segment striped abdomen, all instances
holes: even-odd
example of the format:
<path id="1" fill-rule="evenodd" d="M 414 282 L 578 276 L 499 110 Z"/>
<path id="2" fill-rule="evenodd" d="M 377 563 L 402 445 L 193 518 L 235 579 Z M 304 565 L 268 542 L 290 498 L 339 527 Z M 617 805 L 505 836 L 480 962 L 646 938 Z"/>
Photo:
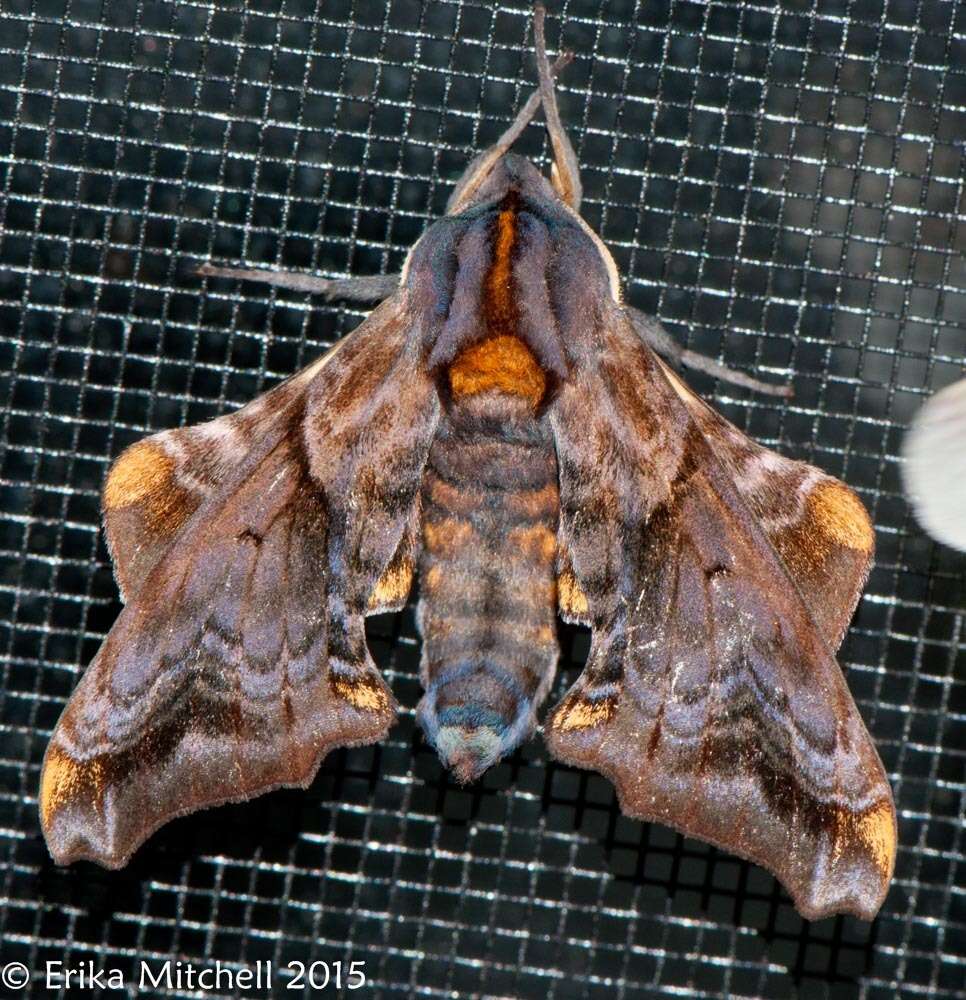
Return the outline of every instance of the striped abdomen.
<path id="1" fill-rule="evenodd" d="M 462 242 L 447 330 L 434 347 L 443 412 L 424 473 L 422 499 L 419 621 L 423 637 L 422 681 L 426 692 L 417 711 L 420 724 L 446 764 L 465 782 L 475 778 L 528 736 L 535 725 L 535 711 L 547 694 L 556 666 L 556 540 L 559 506 L 557 463 L 549 423 L 541 411 L 548 395 L 552 352 L 540 360 L 540 338 L 527 335 L 520 311 L 520 296 L 538 293 L 545 280 L 542 274 L 518 276 L 518 240 L 535 219 L 523 220 L 518 196 L 510 192 L 492 218 L 481 217 Z"/>
<path id="2" fill-rule="evenodd" d="M 456 397 L 442 420 L 429 457 L 423 484 L 420 622 L 423 638 L 422 680 L 426 693 L 418 709 L 421 726 L 442 757 L 462 781 L 472 780 L 527 737 L 535 725 L 534 712 L 547 694 L 557 662 L 555 557 L 558 514 L 557 463 L 546 418 L 536 416 L 530 401 L 509 385 L 491 389 L 480 383 L 481 390 Z"/>

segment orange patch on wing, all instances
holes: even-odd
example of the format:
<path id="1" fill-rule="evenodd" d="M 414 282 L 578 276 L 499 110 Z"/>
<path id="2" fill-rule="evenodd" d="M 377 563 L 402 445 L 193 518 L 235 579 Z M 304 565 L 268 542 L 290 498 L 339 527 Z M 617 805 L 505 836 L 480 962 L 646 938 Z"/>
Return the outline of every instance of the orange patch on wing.
<path id="1" fill-rule="evenodd" d="M 369 611 L 385 606 L 393 606 L 405 601 L 409 594 L 411 588 L 414 572 L 414 563 L 412 558 L 407 555 L 401 559 L 392 561 L 383 573 L 370 597 L 368 604 Z"/>
<path id="2" fill-rule="evenodd" d="M 809 518 L 825 536 L 842 545 L 863 552 L 871 552 L 874 545 L 874 531 L 867 511 L 853 491 L 840 482 L 833 480 L 823 480 L 807 497 L 806 504 Z"/>
<path id="3" fill-rule="evenodd" d="M 589 613 L 589 603 L 586 595 L 581 588 L 572 571 L 566 569 L 557 579 L 558 606 L 563 614 L 573 617 L 583 617 Z"/>
<path id="4" fill-rule="evenodd" d="M 174 470 L 174 462 L 160 447 L 147 441 L 141 441 L 128 448 L 112 465 L 103 492 L 103 502 L 105 509 L 112 510 L 132 505 L 166 489 L 171 481 Z"/>
<path id="5" fill-rule="evenodd" d="M 881 803 L 859 817 L 856 823 L 857 834 L 869 851 L 877 868 L 886 875 L 891 874 L 896 851 L 896 835 L 892 811 L 888 803 Z"/>
<path id="6" fill-rule="evenodd" d="M 555 729 L 562 731 L 591 728 L 609 720 L 616 712 L 616 700 L 611 697 L 605 697 L 598 700 L 590 700 L 579 694 L 564 702 L 554 715 L 551 725 Z"/>
<path id="7" fill-rule="evenodd" d="M 888 803 L 881 802 L 863 813 L 856 815 L 844 808 L 836 808 L 834 841 L 832 851 L 833 864 L 841 855 L 846 845 L 857 841 L 870 856 L 877 869 L 886 877 L 890 876 L 893 868 L 896 849 L 896 835 L 892 809 Z"/>
<path id="8" fill-rule="evenodd" d="M 529 527 L 520 527 L 512 529 L 507 536 L 507 543 L 512 549 L 524 551 L 531 559 L 548 562 L 554 559 L 557 547 L 556 534 L 543 524 L 537 524 Z"/>
<path id="9" fill-rule="evenodd" d="M 55 813 L 70 800 L 83 796 L 100 810 L 102 804 L 106 783 L 103 763 L 98 757 L 87 761 L 77 761 L 56 746 L 51 746 L 44 765 L 40 791 L 40 810 L 43 827 L 48 828 Z"/>
<path id="10" fill-rule="evenodd" d="M 331 685 L 336 695 L 358 709 L 379 713 L 383 713 L 389 708 L 389 700 L 385 690 L 380 683 L 371 677 L 364 675 L 355 679 L 343 677 L 336 677 L 332 679 Z"/>
<path id="11" fill-rule="evenodd" d="M 449 369 L 450 386 L 453 396 L 457 398 L 494 390 L 524 397 L 535 407 L 542 400 L 546 390 L 546 378 L 534 355 L 519 338 L 508 334 L 486 339 L 466 349 L 458 356 Z"/>
<path id="12" fill-rule="evenodd" d="M 112 465 L 103 490 L 102 503 L 106 514 L 135 506 L 151 531 L 172 531 L 185 522 L 197 505 L 186 491 L 174 481 L 175 462 L 163 449 L 148 441 L 142 441 L 128 448 Z"/>

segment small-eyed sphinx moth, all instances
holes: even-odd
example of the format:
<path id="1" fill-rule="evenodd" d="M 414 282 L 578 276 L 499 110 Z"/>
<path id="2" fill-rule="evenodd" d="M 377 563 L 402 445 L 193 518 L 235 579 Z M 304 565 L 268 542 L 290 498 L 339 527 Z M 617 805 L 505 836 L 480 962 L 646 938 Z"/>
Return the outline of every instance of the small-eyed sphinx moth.
<path id="1" fill-rule="evenodd" d="M 545 49 L 542 8 L 534 21 L 539 87 L 499 142 L 471 162 L 442 217 L 416 242 L 399 276 L 327 282 L 312 276 L 205 268 L 208 275 L 251 278 L 359 300 L 383 300 L 363 324 L 315 363 L 245 407 L 209 423 L 155 434 L 127 449 L 112 466 L 103 493 L 105 529 L 125 607 L 73 695 L 55 730 L 44 761 L 40 802 L 43 831 L 58 863 L 84 858 L 118 869 L 155 829 L 177 815 L 286 786 L 307 786 L 330 749 L 379 741 L 395 720 L 395 701 L 366 649 L 365 615 L 403 607 L 418 575 L 424 694 L 417 715 L 426 736 L 461 782 L 474 779 L 531 735 L 558 662 L 556 615 L 593 630 L 587 667 L 543 724 L 549 751 L 561 761 L 599 771 L 614 783 L 626 815 L 661 822 L 758 863 L 775 873 L 808 919 L 843 911 L 871 919 L 885 897 L 895 858 L 895 814 L 887 778 L 834 657 L 866 579 L 874 547 L 871 522 L 854 492 L 828 474 L 758 446 L 695 397 L 658 354 L 708 369 L 709 361 L 683 351 L 653 322 L 622 302 L 615 262 L 578 213 L 581 194 L 576 158 L 559 120 L 552 79 Z M 542 106 L 555 160 L 550 181 L 508 148 Z M 741 384 L 776 390 L 731 372 Z"/>

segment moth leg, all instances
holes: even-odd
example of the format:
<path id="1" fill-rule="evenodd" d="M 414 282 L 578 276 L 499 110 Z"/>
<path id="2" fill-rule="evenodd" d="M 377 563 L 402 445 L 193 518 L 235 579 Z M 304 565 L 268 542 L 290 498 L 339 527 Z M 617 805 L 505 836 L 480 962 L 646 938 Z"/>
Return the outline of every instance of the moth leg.
<path id="1" fill-rule="evenodd" d="M 534 30 L 541 99 L 543 104 L 547 128 L 554 152 L 554 161 L 551 171 L 552 183 L 565 202 L 575 211 L 579 210 L 582 194 L 578 160 L 572 145 L 563 127 L 556 101 L 551 70 L 546 52 L 544 25 L 546 11 L 542 4 L 537 4 L 534 13 Z"/>
<path id="2" fill-rule="evenodd" d="M 532 93 L 512 123 L 493 145 L 476 157 L 471 162 L 457 184 L 447 204 L 447 214 L 455 214 L 462 210 L 465 205 L 489 174 L 495 164 L 512 146 L 535 115 L 541 103 L 541 93 L 538 89 Z M 573 52 L 563 52 L 558 56 L 550 70 L 551 75 L 555 77 L 573 58 Z"/>
<path id="3" fill-rule="evenodd" d="M 624 306 L 636 332 L 647 345 L 658 354 L 673 363 L 704 372 L 732 384 L 744 387 L 763 394 L 788 398 L 793 397 L 793 388 L 789 385 L 779 385 L 761 381 L 740 371 L 734 370 L 711 358 L 683 347 L 666 331 L 656 319 L 630 306 Z"/>
<path id="4" fill-rule="evenodd" d="M 395 292 L 399 286 L 400 274 L 384 274 L 357 276 L 335 279 L 327 279 L 307 273 L 266 269 L 245 269 L 227 268 L 206 263 L 199 266 L 196 273 L 206 277 L 218 277 L 267 283 L 279 287 L 322 295 L 328 300 L 339 299 L 365 303 L 382 301 Z"/>

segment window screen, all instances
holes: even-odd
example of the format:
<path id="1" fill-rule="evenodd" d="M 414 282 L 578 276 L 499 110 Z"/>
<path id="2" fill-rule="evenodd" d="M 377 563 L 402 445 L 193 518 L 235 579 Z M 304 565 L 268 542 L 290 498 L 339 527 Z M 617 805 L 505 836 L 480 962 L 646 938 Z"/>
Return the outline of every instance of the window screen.
<path id="1" fill-rule="evenodd" d="M 331 276 L 398 271 L 408 248 L 438 214 L 467 160 L 500 133 L 535 84 L 528 3 L 463 0 L 1 0 L 0 8 L 0 348 L 3 408 L 0 750 L 0 928 L 3 963 L 22 962 L 34 975 L 26 992 L 43 993 L 45 961 L 120 970 L 133 997 L 140 967 L 172 960 L 238 971 L 271 960 L 275 995 L 297 979 L 293 962 L 364 962 L 365 995 L 381 997 L 962 997 L 966 914 L 964 853 L 964 557 L 927 539 L 900 494 L 897 455 L 904 428 L 926 396 L 964 375 L 966 300 L 963 137 L 966 133 L 966 5 L 951 0 L 563 1 L 550 5 L 549 44 L 576 52 L 560 83 L 561 112 L 582 162 L 586 217 L 614 253 L 631 303 L 659 317 L 682 343 L 765 378 L 794 384 L 792 401 L 761 397 L 696 374 L 689 382 L 756 440 L 842 477 L 859 492 L 876 521 L 877 563 L 839 658 L 896 791 L 900 843 L 894 885 L 874 924 L 843 917 L 807 924 L 765 871 L 665 828 L 624 819 L 606 780 L 550 761 L 538 736 L 472 786 L 455 785 L 414 725 L 420 650 L 413 609 L 368 620 L 369 647 L 404 709 L 385 744 L 331 753 L 308 791 L 285 791 L 177 820 L 154 835 L 122 873 L 52 865 L 39 832 L 36 794 L 42 752 L 67 697 L 121 609 L 99 523 L 98 493 L 111 458 L 147 433 L 227 413 L 313 359 L 363 319 L 364 311 L 286 291 L 198 279 L 199 262 L 305 269 Z M 550 701 L 559 699 L 587 654 L 587 633 L 563 627 L 561 668 Z M 548 148 L 542 127 L 532 125 L 517 147 L 546 169 Z M 194 989 L 174 981 L 139 995 L 234 996 L 236 988 Z"/>

